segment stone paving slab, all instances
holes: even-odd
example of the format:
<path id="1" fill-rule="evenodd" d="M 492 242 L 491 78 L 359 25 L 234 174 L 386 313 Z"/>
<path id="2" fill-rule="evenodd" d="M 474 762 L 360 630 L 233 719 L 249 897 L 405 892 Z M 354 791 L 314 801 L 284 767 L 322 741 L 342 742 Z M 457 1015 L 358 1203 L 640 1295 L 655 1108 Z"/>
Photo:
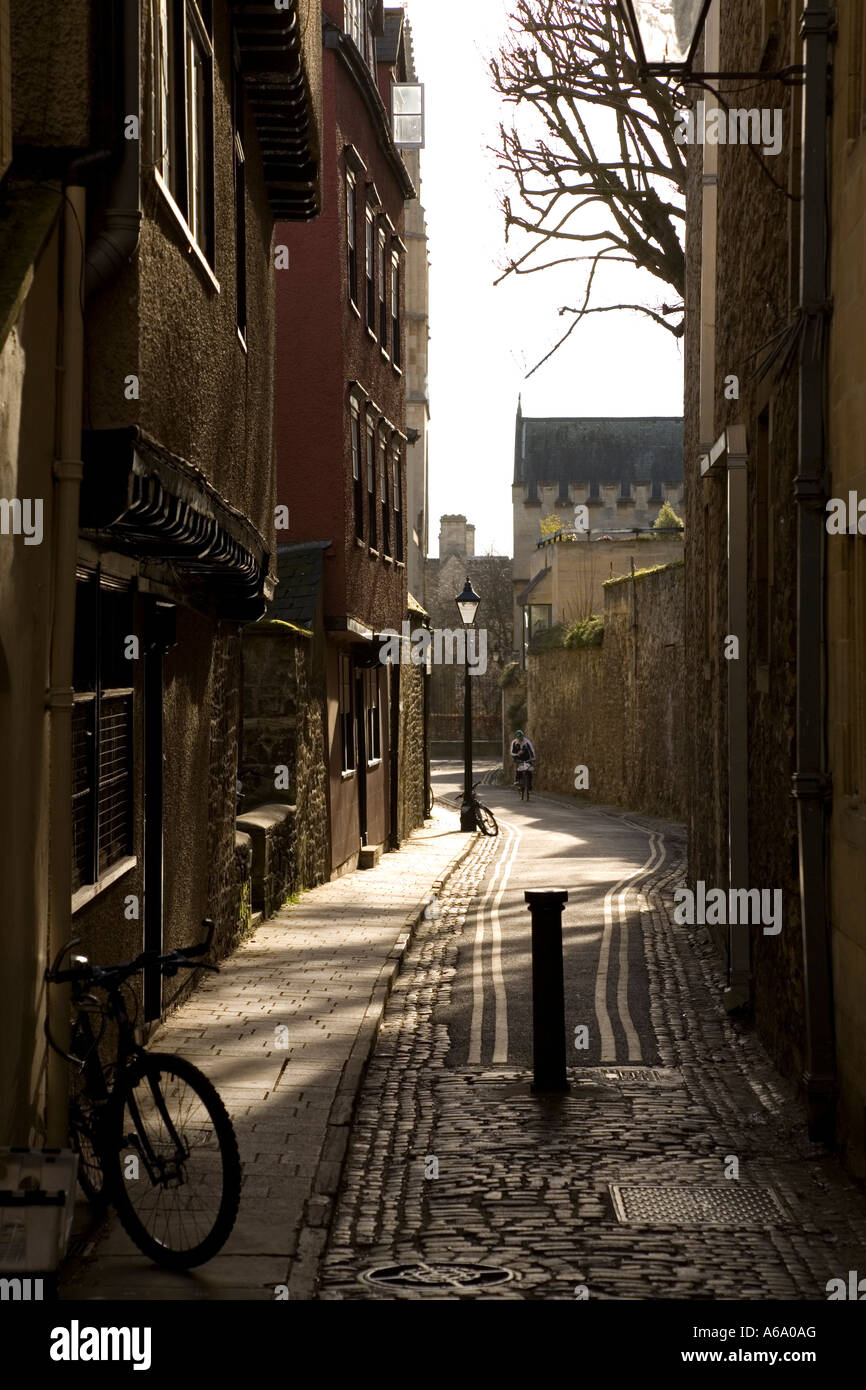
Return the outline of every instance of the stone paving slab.
<path id="1" fill-rule="evenodd" d="M 332 1196 L 338 1187 L 355 1100 L 400 961 L 429 900 L 473 846 L 474 838 L 460 833 L 454 812 L 437 807 L 433 818 L 397 851 L 384 855 L 373 869 L 355 872 L 309 891 L 266 922 L 155 1032 L 150 1047 L 187 1056 L 214 1082 L 233 1119 L 243 1165 L 243 1187 L 237 1224 L 222 1253 L 202 1268 L 179 1276 L 158 1269 L 136 1251 L 113 1215 L 98 1228 L 77 1220 L 71 1255 L 61 1274 L 61 1299 L 127 1299 L 274 1298 L 275 1286 L 287 1284 L 296 1298 L 310 1287 L 322 1252 Z M 288 1028 L 288 1048 L 278 1046 L 278 1025 Z"/>

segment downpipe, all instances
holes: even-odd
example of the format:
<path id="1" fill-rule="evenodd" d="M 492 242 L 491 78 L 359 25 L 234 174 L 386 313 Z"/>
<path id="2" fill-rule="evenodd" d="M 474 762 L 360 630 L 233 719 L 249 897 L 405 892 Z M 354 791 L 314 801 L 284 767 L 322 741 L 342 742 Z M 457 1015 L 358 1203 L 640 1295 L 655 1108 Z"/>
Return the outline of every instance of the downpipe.
<path id="1" fill-rule="evenodd" d="M 829 316 L 827 208 L 828 202 L 827 122 L 829 109 L 830 49 L 835 14 L 828 0 L 807 0 L 801 20 L 805 67 L 803 131 L 801 266 L 800 310 L 803 321 L 800 361 L 798 467 L 795 483 L 797 529 L 796 769 L 791 784 L 797 807 L 806 1032 L 804 1082 L 810 1138 L 829 1142 L 834 1135 L 836 1081 L 830 928 L 827 899 L 827 814 L 830 786 L 826 765 L 825 512 L 827 481 L 824 411 L 827 374 L 827 328 Z"/>
<path id="2" fill-rule="evenodd" d="M 84 299 L 116 278 L 137 249 L 141 219 L 140 190 L 140 0 L 123 0 L 123 150 L 105 228 L 85 255 L 87 198 L 84 180 L 86 169 L 105 157 L 103 153 L 83 157 L 70 167 L 64 194 L 61 343 L 58 418 L 59 453 L 53 467 L 54 501 L 52 623 L 50 643 L 50 671 L 46 705 L 50 721 L 50 867 L 47 964 L 72 935 L 71 912 L 72 856 L 72 754 L 75 605 L 80 489 L 83 475 L 82 442 L 84 379 Z M 57 1148 L 67 1142 L 68 1076 L 66 1062 L 50 1050 L 46 1062 L 46 1143 Z M 52 1034 L 64 1051 L 68 1049 L 70 1027 L 68 986 L 53 986 L 45 1005 Z M 126 138 L 127 116 L 136 116 L 135 138 Z"/>

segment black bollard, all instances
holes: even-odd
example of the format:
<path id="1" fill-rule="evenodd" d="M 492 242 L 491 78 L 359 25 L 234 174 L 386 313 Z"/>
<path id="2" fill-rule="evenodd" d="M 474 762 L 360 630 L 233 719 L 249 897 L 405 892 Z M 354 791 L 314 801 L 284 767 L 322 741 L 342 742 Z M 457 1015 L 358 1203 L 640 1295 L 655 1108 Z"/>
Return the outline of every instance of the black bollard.
<path id="1" fill-rule="evenodd" d="M 533 1093 L 564 1092 L 570 1090 L 566 1074 L 566 1053 L 562 940 L 562 912 L 568 897 L 567 889 L 525 890 L 525 897 L 532 919 L 533 1035 Z"/>

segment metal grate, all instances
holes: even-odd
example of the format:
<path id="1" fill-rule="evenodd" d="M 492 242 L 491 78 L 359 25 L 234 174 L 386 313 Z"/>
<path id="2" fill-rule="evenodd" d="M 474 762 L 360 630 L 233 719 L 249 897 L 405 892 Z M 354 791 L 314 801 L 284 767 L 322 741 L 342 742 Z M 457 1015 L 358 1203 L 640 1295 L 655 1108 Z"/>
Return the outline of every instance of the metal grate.
<path id="1" fill-rule="evenodd" d="M 724 1184 L 701 1186 L 697 1185 L 665 1186 L 609 1184 L 609 1188 L 616 1217 L 621 1223 L 633 1225 L 673 1225 L 685 1227 L 718 1227 L 726 1229 L 759 1228 L 789 1224 L 790 1218 L 773 1187 L 745 1187 L 734 1180 Z"/>
<path id="2" fill-rule="evenodd" d="M 434 1288 L 447 1288 L 453 1291 L 473 1290 L 500 1285 L 510 1281 L 515 1277 L 512 1270 L 469 1264 L 452 1264 L 430 1265 L 423 1262 L 379 1267 L 365 1271 L 360 1277 L 362 1282 L 387 1287 Z"/>
<path id="3" fill-rule="evenodd" d="M 103 698 L 100 725 L 100 771 L 98 795 L 99 855 L 99 872 L 102 872 L 130 852 L 131 772 L 132 757 L 131 740 L 132 694 L 125 693 Z"/>

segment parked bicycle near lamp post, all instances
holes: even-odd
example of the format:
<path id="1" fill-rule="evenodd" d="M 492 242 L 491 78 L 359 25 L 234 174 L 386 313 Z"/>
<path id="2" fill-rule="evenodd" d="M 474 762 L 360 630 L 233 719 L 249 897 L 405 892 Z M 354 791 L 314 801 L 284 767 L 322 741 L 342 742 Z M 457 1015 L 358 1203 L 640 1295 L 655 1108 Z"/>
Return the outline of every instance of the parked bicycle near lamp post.
<path id="1" fill-rule="evenodd" d="M 471 801 L 476 827 L 482 833 L 489 836 L 497 836 L 499 828 L 498 824 L 491 810 L 479 801 L 475 789 L 481 783 L 477 782 L 472 785 Z"/>
<path id="2" fill-rule="evenodd" d="M 226 1108 L 210 1081 L 186 1059 L 169 1053 L 148 1052 L 138 1041 L 134 1017 L 130 1017 L 123 990 L 129 980 L 148 966 L 171 978 L 180 968 L 218 970 L 200 959 L 210 951 L 215 926 L 205 919 L 206 940 L 198 945 L 160 955 L 149 951 L 126 963 L 97 968 L 83 956 L 73 956 L 69 968 L 61 968 L 63 959 L 80 941 L 71 941 L 59 953 L 45 977 L 49 984 L 71 983 L 74 1014 L 69 1053 L 55 1044 L 46 1018 L 45 1030 L 50 1045 L 75 1068 L 70 1111 L 70 1136 L 79 1157 L 79 1179 L 86 1196 L 94 1203 L 113 1202 L 123 1228 L 142 1252 L 157 1263 L 179 1270 L 204 1264 L 222 1248 L 234 1225 L 240 1201 L 241 1173 L 237 1141 Z M 109 1022 L 117 1029 L 114 1060 L 105 1064 L 98 1050 Z M 91 992 L 95 989 L 105 992 L 102 1000 Z"/>

